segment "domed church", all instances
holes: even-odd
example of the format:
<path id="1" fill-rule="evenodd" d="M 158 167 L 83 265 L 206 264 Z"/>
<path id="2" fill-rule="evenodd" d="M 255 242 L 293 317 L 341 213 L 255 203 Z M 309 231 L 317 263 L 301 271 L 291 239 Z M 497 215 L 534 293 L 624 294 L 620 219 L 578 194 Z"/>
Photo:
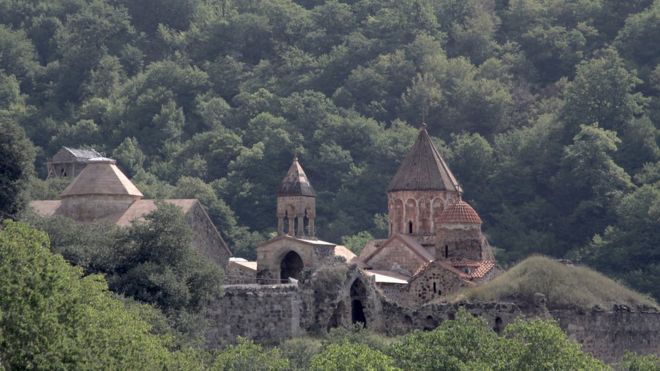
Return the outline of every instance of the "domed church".
<path id="1" fill-rule="evenodd" d="M 374 276 L 376 282 L 387 296 L 403 304 L 418 305 L 446 295 L 463 287 L 467 287 L 492 278 L 495 273 L 495 262 L 491 248 L 481 230 L 482 221 L 477 212 L 466 202 L 462 200 L 462 188 L 434 145 L 424 125 L 412 148 L 400 165 L 387 190 L 388 200 L 389 234 L 387 239 L 369 241 L 356 261 L 367 274 Z"/>

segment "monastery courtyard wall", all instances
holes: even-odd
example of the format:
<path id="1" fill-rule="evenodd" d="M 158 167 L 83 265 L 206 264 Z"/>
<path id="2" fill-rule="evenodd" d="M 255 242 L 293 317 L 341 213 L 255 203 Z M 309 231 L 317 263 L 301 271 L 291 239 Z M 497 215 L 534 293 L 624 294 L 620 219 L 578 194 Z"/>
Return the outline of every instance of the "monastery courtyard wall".
<path id="1" fill-rule="evenodd" d="M 650 308 L 629 308 L 623 305 L 615 305 L 610 311 L 596 307 L 589 311 L 577 309 L 547 311 L 543 299 L 536 305 L 524 308 L 512 303 L 477 302 L 471 303 L 431 303 L 416 309 L 406 308 L 388 300 L 376 291 L 369 291 L 363 294 L 367 327 L 387 335 L 399 335 L 415 329 L 429 330 L 448 320 L 452 320 L 461 308 L 476 316 L 484 318 L 496 332 L 501 332 L 507 324 L 518 318 L 542 317 L 555 319 L 563 330 L 573 339 L 582 344 L 584 350 L 607 362 L 617 362 L 627 350 L 643 354 L 660 354 L 660 313 Z M 208 345 L 213 346 L 234 342 L 237 336 L 249 338 L 264 344 L 275 344 L 286 339 L 307 334 L 317 334 L 335 326 L 350 324 L 350 309 L 345 308 L 347 300 L 351 299 L 350 288 L 346 286 L 338 289 L 336 294 L 319 298 L 313 284 L 302 282 L 296 284 L 268 285 L 229 285 L 224 287 L 224 296 L 209 314 L 212 329 L 207 335 Z M 347 282 L 355 281 L 359 274 L 349 269 Z M 347 310 L 349 318 L 341 315 Z"/>

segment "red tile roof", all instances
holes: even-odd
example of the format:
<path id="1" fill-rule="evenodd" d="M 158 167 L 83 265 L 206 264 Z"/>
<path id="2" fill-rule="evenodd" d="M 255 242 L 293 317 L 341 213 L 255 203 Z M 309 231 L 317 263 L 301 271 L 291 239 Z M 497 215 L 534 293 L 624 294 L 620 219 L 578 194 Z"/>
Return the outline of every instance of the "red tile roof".
<path id="1" fill-rule="evenodd" d="M 461 200 L 461 201 L 449 205 L 442 213 L 439 217 L 439 223 L 444 224 L 482 224 L 482 220 L 474 209 L 466 202 Z"/>

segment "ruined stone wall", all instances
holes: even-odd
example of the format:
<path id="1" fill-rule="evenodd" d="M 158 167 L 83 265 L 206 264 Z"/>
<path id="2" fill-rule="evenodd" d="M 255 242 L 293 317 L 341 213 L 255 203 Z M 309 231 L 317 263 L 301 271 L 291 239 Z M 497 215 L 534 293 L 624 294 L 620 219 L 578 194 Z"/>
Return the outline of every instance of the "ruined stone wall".
<path id="1" fill-rule="evenodd" d="M 472 285 L 461 278 L 455 273 L 448 270 L 446 266 L 440 265 L 441 261 L 434 261 L 425 269 L 419 274 L 414 277 L 406 287 L 407 291 L 406 299 L 406 305 L 410 307 L 416 307 L 435 299 L 445 297 L 449 294 L 458 291 L 459 289 Z"/>
<path id="2" fill-rule="evenodd" d="M 612 310 L 606 311 L 596 308 L 590 311 L 576 309 L 547 311 L 543 298 L 528 307 L 522 307 L 513 303 L 480 302 L 468 303 L 430 303 L 417 308 L 406 307 L 388 299 L 376 288 L 372 280 L 354 265 L 344 265 L 337 263 L 313 272 L 307 269 L 299 284 L 277 285 L 246 285 L 226 286 L 224 296 L 209 313 L 212 330 L 206 335 L 210 346 L 232 342 L 239 336 L 250 338 L 260 343 L 273 344 L 295 336 L 322 333 L 333 327 L 350 325 L 352 321 L 352 306 L 356 300 L 360 301 L 369 329 L 391 336 L 401 335 L 416 329 L 433 329 L 446 320 L 453 320 L 461 308 L 474 315 L 485 319 L 495 332 L 500 332 L 510 323 L 518 318 L 544 317 L 556 319 L 561 328 L 573 339 L 582 345 L 584 350 L 607 362 L 615 362 L 621 358 L 626 350 L 644 354 L 654 353 L 660 355 L 660 313 L 647 308 L 630 309 L 624 306 L 615 306 Z"/>
<path id="3" fill-rule="evenodd" d="M 615 306 L 613 311 L 597 311 L 583 312 L 572 310 L 563 310 L 551 311 L 551 316 L 557 320 L 561 328 L 573 339 L 582 344 L 583 350 L 593 354 L 605 362 L 612 363 L 622 358 L 627 349 L 642 354 L 653 354 L 660 355 L 660 313 L 651 311 L 631 310 L 624 306 Z"/>
<path id="4" fill-rule="evenodd" d="M 224 287 L 224 295 L 212 308 L 206 315 L 210 322 L 209 331 L 206 335 L 207 345 L 216 346 L 234 342 L 237 336 L 249 338 L 261 343 L 268 344 L 276 343 L 292 337 L 304 334 L 300 327 L 301 298 L 296 284 L 270 285 L 229 285 Z"/>

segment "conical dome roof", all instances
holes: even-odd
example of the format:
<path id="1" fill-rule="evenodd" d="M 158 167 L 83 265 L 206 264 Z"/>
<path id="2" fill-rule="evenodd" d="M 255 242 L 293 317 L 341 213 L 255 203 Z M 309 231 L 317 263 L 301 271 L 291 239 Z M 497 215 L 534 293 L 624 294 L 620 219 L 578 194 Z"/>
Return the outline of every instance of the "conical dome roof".
<path id="1" fill-rule="evenodd" d="M 116 161 L 108 158 L 92 158 L 87 161 L 87 165 L 67 188 L 60 195 L 62 198 L 86 195 L 115 195 L 120 196 L 143 197 L 143 195 L 137 188 L 116 165 Z"/>
<path id="2" fill-rule="evenodd" d="M 482 224 L 482 221 L 477 212 L 466 202 L 461 200 L 461 201 L 449 205 L 439 216 L 438 221 L 441 224 Z"/>
<path id="3" fill-rule="evenodd" d="M 278 196 L 304 196 L 315 197 L 316 194 L 303 169 L 299 163 L 297 156 L 294 160 L 281 184 L 277 193 Z"/>
<path id="4" fill-rule="evenodd" d="M 388 186 L 388 192 L 407 190 L 429 190 L 463 192 L 461 187 L 445 162 L 435 147 L 424 125 L 420 131 L 417 140 L 399 167 L 395 175 Z"/>

